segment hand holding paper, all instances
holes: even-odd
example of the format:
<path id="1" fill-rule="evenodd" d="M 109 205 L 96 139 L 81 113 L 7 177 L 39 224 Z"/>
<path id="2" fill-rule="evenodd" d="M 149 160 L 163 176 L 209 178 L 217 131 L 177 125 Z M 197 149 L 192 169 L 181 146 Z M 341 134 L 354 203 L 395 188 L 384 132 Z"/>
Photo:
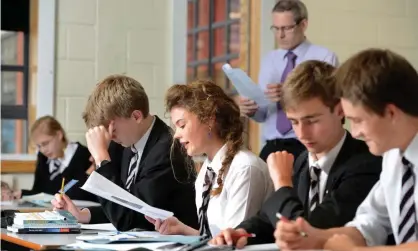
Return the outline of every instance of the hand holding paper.
<path id="1" fill-rule="evenodd" d="M 262 106 L 267 106 L 270 102 L 266 99 L 265 95 L 261 90 L 247 74 L 241 69 L 237 68 L 233 68 L 228 64 L 224 64 L 222 68 L 224 72 L 228 78 L 232 83 L 240 95 L 254 101 L 257 105 Z"/>
<path id="2" fill-rule="evenodd" d="M 270 101 L 275 103 L 280 101 L 281 93 L 281 89 L 282 85 L 280 84 L 268 84 L 267 86 L 267 90 L 264 92 L 266 96 Z"/>
<path id="3" fill-rule="evenodd" d="M 252 100 L 248 99 L 249 98 L 240 97 L 239 102 L 239 106 L 241 115 L 250 117 L 254 115 L 258 109 L 258 105 Z"/>
<path id="4" fill-rule="evenodd" d="M 105 199 L 126 207 L 150 217 L 154 219 L 159 219 L 164 220 L 173 215 L 173 213 L 168 211 L 156 208 L 149 205 L 117 185 L 107 179 L 98 173 L 97 172 L 93 172 L 85 183 L 81 188 L 86 191 L 92 193 Z"/>

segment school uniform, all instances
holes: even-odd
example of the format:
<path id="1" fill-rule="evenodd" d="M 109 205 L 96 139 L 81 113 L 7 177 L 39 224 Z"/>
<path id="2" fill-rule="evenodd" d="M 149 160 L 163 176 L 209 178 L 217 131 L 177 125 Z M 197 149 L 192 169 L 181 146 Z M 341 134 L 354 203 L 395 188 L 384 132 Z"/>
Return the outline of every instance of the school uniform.
<path id="1" fill-rule="evenodd" d="M 195 193 L 193 185 L 195 179 L 188 171 L 193 168 L 191 160 L 181 149 L 180 144 L 175 144 L 172 149 L 173 140 L 171 128 L 155 115 L 153 123 L 143 137 L 131 147 L 123 147 L 113 142 L 109 148 L 110 162 L 99 167 L 96 171 L 103 176 L 132 194 L 151 206 L 173 212 L 175 217 L 189 226 L 196 228 L 197 224 L 196 206 L 194 201 Z M 101 207 L 89 208 L 91 216 L 90 223 L 99 223 L 110 222 L 119 230 L 123 231 L 138 228 L 149 230 L 154 230 L 154 225 L 148 222 L 143 214 L 99 197 Z"/>
<path id="2" fill-rule="evenodd" d="M 84 146 L 77 142 L 70 142 L 64 150 L 64 154 L 63 158 L 53 159 L 48 158 L 40 152 L 38 152 L 33 186 L 31 190 L 22 189 L 22 196 L 27 195 L 31 195 L 41 193 L 53 194 L 58 193 L 62 185 L 62 178 L 65 177 L 65 184 L 74 179 L 78 180 L 78 183 L 65 193 L 72 199 L 82 200 L 97 201 L 96 196 L 81 189 L 80 187 L 84 184 L 88 177 L 87 170 L 91 167 L 92 163 L 89 158 L 91 157 L 89 150 Z"/>
<path id="3" fill-rule="evenodd" d="M 229 167 L 226 169 L 223 184 L 223 188 L 220 194 L 211 197 L 210 192 L 219 187 L 217 180 L 219 176 L 219 172 L 222 166 L 222 162 L 226 156 L 227 148 L 225 144 L 216 154 L 212 160 L 206 159 L 197 177 L 195 186 L 196 192 L 196 205 L 198 209 L 198 213 L 200 226 L 199 230 L 201 235 L 215 236 L 222 230 L 228 228 L 233 228 L 243 221 L 255 215 L 260 209 L 265 200 L 270 196 L 274 189 L 272 182 L 270 178 L 268 168 L 265 162 L 249 150 L 240 150 L 234 157 Z"/>
<path id="4" fill-rule="evenodd" d="M 354 139 L 347 131 L 339 142 L 324 156 L 316 161 L 310 153 L 305 151 L 295 160 L 293 172 L 293 187 L 281 187 L 267 200 L 258 214 L 248 220 L 241 223 L 237 228 L 243 228 L 251 233 L 255 233 L 257 237 L 248 239 L 250 244 L 270 243 L 275 241 L 273 235 L 278 220 L 276 214 L 278 213 L 292 220 L 302 216 L 314 227 L 325 229 L 335 227 L 341 227 L 353 218 L 358 207 L 365 198 L 378 179 L 381 171 L 381 157 L 376 157 L 370 153 L 366 144 L 362 141 Z"/>
<path id="5" fill-rule="evenodd" d="M 358 229 L 363 236 L 368 246 L 385 245 L 389 235 L 393 234 L 395 243 L 399 245 L 405 243 L 418 241 L 418 216 L 417 212 L 418 208 L 418 187 L 416 184 L 416 178 L 418 174 L 418 133 L 403 153 L 398 149 L 393 149 L 386 152 L 383 156 L 382 173 L 381 171 L 380 179 L 359 207 L 353 220 L 346 225 L 349 227 L 354 227 Z"/>

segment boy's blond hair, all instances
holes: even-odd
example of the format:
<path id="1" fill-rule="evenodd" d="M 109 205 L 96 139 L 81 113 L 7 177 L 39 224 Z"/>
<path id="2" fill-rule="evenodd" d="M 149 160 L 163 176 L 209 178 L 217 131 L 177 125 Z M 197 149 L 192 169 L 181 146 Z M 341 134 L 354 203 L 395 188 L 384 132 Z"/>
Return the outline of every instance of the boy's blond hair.
<path id="1" fill-rule="evenodd" d="M 84 111 L 82 115 L 84 121 L 87 127 L 90 128 L 96 126 L 102 125 L 106 127 L 109 125 L 110 121 L 116 118 L 129 118 L 132 114 L 133 111 L 137 110 L 141 111 L 144 117 L 147 117 L 149 113 L 149 101 L 144 89 L 140 83 L 134 79 L 123 75 L 111 75 L 100 82 L 95 88 L 93 92 L 89 97 Z"/>

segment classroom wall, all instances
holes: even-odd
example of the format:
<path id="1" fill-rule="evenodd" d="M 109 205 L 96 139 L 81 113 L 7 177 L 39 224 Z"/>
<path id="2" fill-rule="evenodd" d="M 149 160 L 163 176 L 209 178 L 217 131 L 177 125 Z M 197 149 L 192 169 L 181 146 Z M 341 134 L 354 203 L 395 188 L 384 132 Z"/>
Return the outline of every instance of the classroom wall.
<path id="1" fill-rule="evenodd" d="M 84 133 L 86 129 L 81 117 L 88 96 L 98 81 L 111 74 L 125 74 L 138 80 L 144 87 L 149 97 L 151 112 L 167 122 L 168 118 L 164 113 L 164 93 L 169 86 L 175 83 L 184 83 L 186 78 L 186 37 L 181 34 L 186 34 L 187 8 L 187 0 L 176 0 L 175 4 L 170 0 L 57 0 L 56 17 L 55 66 L 54 100 L 55 100 L 54 114 L 64 127 L 70 140 L 85 143 Z M 33 174 L 28 174 L 13 175 L 15 188 L 31 188 L 33 183 Z M 6 180 L 9 175 L 3 175 Z"/>
<path id="2" fill-rule="evenodd" d="M 172 68 L 170 57 L 172 47 L 170 15 L 171 10 L 170 0 L 139 1 L 135 0 L 59 0 L 57 18 L 56 65 L 56 90 L 55 113 L 66 129 L 70 139 L 85 142 L 84 138 L 85 126 L 81 117 L 87 98 L 97 82 L 111 74 L 125 74 L 138 80 L 144 87 L 149 97 L 151 112 L 163 118 L 164 114 L 163 99 L 164 92 L 172 83 Z"/>
<path id="3" fill-rule="evenodd" d="M 370 47 L 375 47 L 388 48 L 397 52 L 404 56 L 418 69 L 418 30 L 415 25 L 418 21 L 418 1 L 414 0 L 344 0 L 302 0 L 307 6 L 309 14 L 309 25 L 307 34 L 309 39 L 313 42 L 327 47 L 337 53 L 341 62 L 353 54 L 363 49 Z"/>

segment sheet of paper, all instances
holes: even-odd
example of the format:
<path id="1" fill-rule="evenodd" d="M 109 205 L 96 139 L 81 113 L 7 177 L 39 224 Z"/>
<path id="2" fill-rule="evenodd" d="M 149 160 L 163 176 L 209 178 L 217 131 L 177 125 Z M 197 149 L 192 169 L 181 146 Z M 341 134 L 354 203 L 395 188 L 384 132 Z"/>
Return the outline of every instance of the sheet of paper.
<path id="1" fill-rule="evenodd" d="M 240 95 L 241 96 L 248 98 L 255 101 L 259 106 L 265 106 L 269 105 L 270 101 L 266 98 L 263 92 L 245 72 L 241 69 L 237 68 L 232 68 L 229 64 L 225 64 L 221 67 L 228 78 L 232 83 Z"/>
<path id="2" fill-rule="evenodd" d="M 168 242 L 160 243 L 146 243 L 124 244 L 93 244 L 80 241 L 73 244 L 67 245 L 66 247 L 77 249 L 77 248 L 82 249 L 102 249 L 115 250 L 119 250 L 123 251 L 141 247 L 146 248 L 152 250 L 157 250 L 162 251 L 165 249 L 158 249 L 173 243 Z M 241 251 L 277 251 L 279 250 L 275 244 L 262 244 L 260 245 L 252 245 L 244 247 Z M 209 248 L 208 246 L 198 249 L 202 251 Z M 176 249 L 168 249 L 171 250 L 178 250 Z"/>
<path id="3" fill-rule="evenodd" d="M 93 249 L 91 250 L 97 249 L 118 250 L 123 251 L 141 247 L 146 248 L 152 250 L 159 250 L 158 248 L 166 245 L 171 243 L 148 243 L 120 244 L 95 244 L 83 242 L 80 241 L 73 244 L 68 245 L 65 247 L 76 249 Z"/>
<path id="4" fill-rule="evenodd" d="M 18 203 L 16 201 L 10 200 L 12 201 L 0 201 L 0 206 L 12 206 L 16 205 L 17 207 Z"/>
<path id="5" fill-rule="evenodd" d="M 81 224 L 81 229 L 96 230 L 113 231 L 117 231 L 117 230 L 113 225 L 112 223 L 105 223 L 103 224 Z"/>
<path id="6" fill-rule="evenodd" d="M 112 182 L 107 179 L 98 173 L 94 171 L 89 177 L 85 184 L 81 188 L 88 192 L 92 193 L 103 198 L 118 204 L 136 211 L 152 218 L 165 220 L 169 217 L 173 216 L 173 213 L 168 211 L 156 208 L 149 205 Z"/>

